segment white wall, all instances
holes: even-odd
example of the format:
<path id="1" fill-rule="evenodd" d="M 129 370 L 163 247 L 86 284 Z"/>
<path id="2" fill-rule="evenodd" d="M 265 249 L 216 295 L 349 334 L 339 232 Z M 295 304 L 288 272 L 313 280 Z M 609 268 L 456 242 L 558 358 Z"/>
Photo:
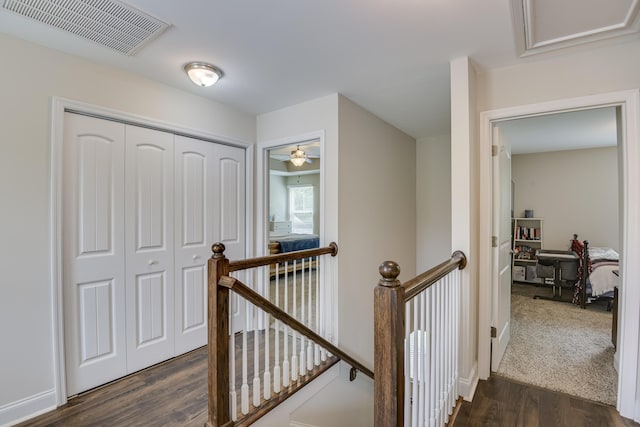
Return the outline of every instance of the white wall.
<path id="1" fill-rule="evenodd" d="M 2 342 L 0 357 L 0 425 L 55 404 L 54 363 L 52 325 L 52 302 L 50 204 L 50 108 L 52 96 L 63 97 L 168 122 L 250 143 L 255 140 L 255 118 L 209 100 L 65 54 L 5 36 L 0 34 L 0 49 L 4 66 L 0 67 L 0 141 L 0 192 L 2 199 L 0 206 L 0 270 L 3 274 L 0 289 L 0 323 Z"/>
<path id="2" fill-rule="evenodd" d="M 440 136 L 419 139 L 416 144 L 416 217 L 417 221 L 416 232 L 417 249 L 416 254 L 416 266 L 418 273 L 426 270 L 449 258 L 452 252 L 451 241 L 451 141 L 450 134 Z"/>
<path id="3" fill-rule="evenodd" d="M 459 369 L 460 381 L 460 394 L 467 399 L 472 398 L 478 379 L 477 369 L 478 299 L 478 263 L 479 254 L 478 247 L 479 225 L 479 167 L 477 114 L 475 97 L 477 89 L 476 72 L 468 56 L 451 61 L 451 224 L 451 244 L 453 250 L 461 250 L 466 254 L 468 262 L 461 275 L 461 335 Z"/>
<path id="4" fill-rule="evenodd" d="M 270 174 L 269 181 L 269 188 L 270 192 L 269 203 L 269 218 L 278 221 L 288 221 L 288 209 L 286 176 Z"/>
<path id="5" fill-rule="evenodd" d="M 618 239 L 618 162 L 616 146 L 599 148 L 515 155 L 512 158 L 512 179 L 515 184 L 515 195 L 514 208 L 516 216 L 521 216 L 524 209 L 533 209 L 535 216 L 543 218 L 543 244 L 546 249 L 566 250 L 574 232 L 582 240 L 587 239 L 592 246 L 607 246 L 619 250 Z"/>
<path id="6" fill-rule="evenodd" d="M 341 267 L 339 271 L 340 294 L 339 305 L 341 346 L 373 368 L 373 291 L 380 278 L 378 267 L 384 260 L 392 260 L 398 263 L 401 269 L 400 280 L 405 281 L 415 276 L 416 222 L 416 180 L 415 167 L 416 143 L 414 139 L 383 121 L 341 95 L 339 99 L 339 173 L 340 177 L 339 198 L 339 222 Z"/>
<path id="7" fill-rule="evenodd" d="M 640 66 L 640 39 L 608 46 L 588 49 L 580 49 L 578 53 L 560 56 L 548 56 L 524 62 L 520 65 L 491 70 L 485 70 L 478 75 L 478 111 L 482 111 L 547 101 L 636 88 L 640 87 L 640 75 L 637 71 Z"/>

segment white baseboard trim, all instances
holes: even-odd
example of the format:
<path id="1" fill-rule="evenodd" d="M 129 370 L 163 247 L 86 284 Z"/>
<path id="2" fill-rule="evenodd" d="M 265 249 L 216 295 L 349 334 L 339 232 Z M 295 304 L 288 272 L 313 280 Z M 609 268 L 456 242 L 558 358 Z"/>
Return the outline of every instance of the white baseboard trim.
<path id="1" fill-rule="evenodd" d="M 57 402 L 55 389 L 51 389 L 22 399 L 11 403 L 0 406 L 0 427 L 7 427 L 29 419 L 41 414 L 57 408 Z"/>
<path id="2" fill-rule="evenodd" d="M 477 367 L 477 362 L 475 362 L 469 374 L 465 377 L 460 376 L 458 381 L 459 389 L 459 393 L 465 401 L 471 402 L 475 393 L 479 380 L 478 372 Z"/>

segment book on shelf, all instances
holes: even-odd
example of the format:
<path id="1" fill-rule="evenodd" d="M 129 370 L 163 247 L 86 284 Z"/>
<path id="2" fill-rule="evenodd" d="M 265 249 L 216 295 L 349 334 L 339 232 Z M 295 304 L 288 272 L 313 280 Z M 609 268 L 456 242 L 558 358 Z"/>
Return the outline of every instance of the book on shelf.
<path id="1" fill-rule="evenodd" d="M 540 228 L 519 226 L 516 226 L 515 231 L 515 239 L 520 240 L 541 240 L 541 232 Z"/>

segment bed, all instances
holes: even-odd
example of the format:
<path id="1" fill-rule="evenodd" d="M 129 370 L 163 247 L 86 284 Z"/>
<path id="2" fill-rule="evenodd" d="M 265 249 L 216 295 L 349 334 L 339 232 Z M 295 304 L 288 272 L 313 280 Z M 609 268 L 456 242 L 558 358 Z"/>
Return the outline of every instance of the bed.
<path id="1" fill-rule="evenodd" d="M 609 310 L 614 297 L 614 288 L 618 285 L 619 255 L 614 249 L 606 247 L 590 247 L 587 240 L 579 241 L 574 234 L 574 238 L 571 242 L 571 249 L 580 255 L 580 261 L 578 271 L 578 281 L 575 288 L 573 302 L 583 308 L 588 304 L 600 300 L 607 300 Z"/>
<path id="2" fill-rule="evenodd" d="M 308 249 L 317 248 L 319 247 L 319 236 L 314 234 L 293 234 L 271 234 L 270 237 L 269 250 L 271 254 L 283 253 Z"/>
<path id="3" fill-rule="evenodd" d="M 275 234 L 271 233 L 269 239 L 269 244 L 268 246 L 270 255 L 316 248 L 319 248 L 319 236 L 314 234 L 295 234 L 291 233 L 287 234 Z M 282 264 L 278 270 L 279 275 L 290 272 L 294 270 L 299 270 L 303 267 L 301 262 L 296 262 L 294 267 L 293 263 L 289 263 L 286 270 Z M 273 276 L 276 274 L 276 266 L 272 264 L 270 271 L 270 275 Z M 315 259 L 311 263 L 313 268 L 315 266 Z"/>

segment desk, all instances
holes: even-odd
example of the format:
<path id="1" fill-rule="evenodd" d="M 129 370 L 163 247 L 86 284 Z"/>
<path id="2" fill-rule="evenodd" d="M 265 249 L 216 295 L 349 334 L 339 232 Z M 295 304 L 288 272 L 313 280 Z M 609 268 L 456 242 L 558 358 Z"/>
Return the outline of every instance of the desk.
<path id="1" fill-rule="evenodd" d="M 552 285 L 553 291 L 552 297 L 538 295 L 534 295 L 533 299 L 542 299 L 572 303 L 571 300 L 565 300 L 561 299 L 562 293 L 562 285 L 564 284 L 572 287 L 577 279 L 577 273 L 579 258 L 575 252 L 569 251 L 547 250 L 539 250 L 536 256 L 537 260 L 537 276 L 543 278 L 553 277 L 554 280 Z M 548 270 L 552 267 L 551 271 Z"/>

